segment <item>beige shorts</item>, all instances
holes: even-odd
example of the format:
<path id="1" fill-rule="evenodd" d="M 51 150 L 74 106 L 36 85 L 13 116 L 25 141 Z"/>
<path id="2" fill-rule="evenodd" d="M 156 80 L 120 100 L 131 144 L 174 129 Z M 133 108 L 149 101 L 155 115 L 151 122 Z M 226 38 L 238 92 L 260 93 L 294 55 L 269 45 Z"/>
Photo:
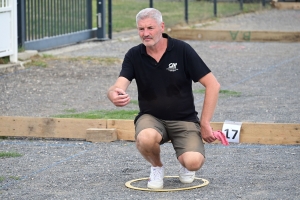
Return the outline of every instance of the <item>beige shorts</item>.
<path id="1" fill-rule="evenodd" d="M 171 141 L 176 152 L 177 159 L 181 155 L 186 152 L 200 152 L 205 158 L 205 150 L 200 131 L 200 127 L 199 123 L 190 122 L 182 121 L 173 121 L 161 120 L 154 117 L 148 114 L 144 114 L 138 118 L 135 124 L 135 138 L 137 138 L 137 135 L 144 129 L 148 128 L 152 128 L 159 132 L 162 136 L 162 140 L 160 144 L 163 144 L 169 141 Z"/>

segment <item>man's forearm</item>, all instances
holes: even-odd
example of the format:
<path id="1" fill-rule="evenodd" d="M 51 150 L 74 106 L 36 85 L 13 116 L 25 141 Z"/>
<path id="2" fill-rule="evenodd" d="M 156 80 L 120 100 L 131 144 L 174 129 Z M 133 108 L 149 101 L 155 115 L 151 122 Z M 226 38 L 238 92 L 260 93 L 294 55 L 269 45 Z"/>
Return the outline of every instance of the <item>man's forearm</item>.
<path id="1" fill-rule="evenodd" d="M 200 122 L 201 126 L 210 126 L 210 122 L 212 118 L 217 104 L 219 91 L 220 89 L 220 85 L 221 84 L 217 83 L 206 87 L 206 89 L 205 94 L 202 111 Z"/>

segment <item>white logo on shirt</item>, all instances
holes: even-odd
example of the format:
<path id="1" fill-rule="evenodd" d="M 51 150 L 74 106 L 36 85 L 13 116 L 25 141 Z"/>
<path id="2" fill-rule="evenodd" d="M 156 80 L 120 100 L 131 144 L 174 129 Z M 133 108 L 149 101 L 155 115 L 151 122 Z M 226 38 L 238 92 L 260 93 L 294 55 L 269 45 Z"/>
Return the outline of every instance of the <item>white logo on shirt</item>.
<path id="1" fill-rule="evenodd" d="M 168 68 L 165 69 L 169 70 L 167 71 L 174 72 L 178 70 L 177 67 L 176 69 L 177 63 L 170 63 Z"/>

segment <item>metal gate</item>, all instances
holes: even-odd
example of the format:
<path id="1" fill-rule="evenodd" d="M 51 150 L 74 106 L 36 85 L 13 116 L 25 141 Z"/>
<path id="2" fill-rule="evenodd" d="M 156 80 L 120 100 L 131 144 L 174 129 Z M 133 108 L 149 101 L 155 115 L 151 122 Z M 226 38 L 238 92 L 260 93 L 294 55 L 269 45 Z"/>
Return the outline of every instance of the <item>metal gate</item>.
<path id="1" fill-rule="evenodd" d="M 19 22 L 18 27 L 19 43 L 27 50 L 44 50 L 66 45 L 72 44 L 95 37 L 97 33 L 97 28 L 93 29 L 92 26 L 92 0 L 18 0 L 18 16 Z"/>
<path id="2" fill-rule="evenodd" d="M 10 61 L 13 62 L 17 62 L 17 54 L 18 50 L 17 41 L 17 4 L 16 0 L 0 0 L 0 30 L 1 34 L 0 41 L 0 57 L 10 56 Z"/>

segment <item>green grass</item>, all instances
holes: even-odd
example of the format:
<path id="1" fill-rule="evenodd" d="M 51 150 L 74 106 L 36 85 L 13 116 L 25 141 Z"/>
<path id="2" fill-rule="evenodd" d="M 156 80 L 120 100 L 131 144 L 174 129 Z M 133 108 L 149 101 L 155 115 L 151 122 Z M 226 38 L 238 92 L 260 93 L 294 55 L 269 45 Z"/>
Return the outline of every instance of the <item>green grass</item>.
<path id="1" fill-rule="evenodd" d="M 30 66 L 33 66 L 45 68 L 47 67 L 47 63 L 44 61 L 40 60 L 38 61 L 34 61 L 30 63 Z"/>
<path id="2" fill-rule="evenodd" d="M 228 90 L 220 90 L 219 93 L 220 95 L 227 96 L 233 96 L 237 97 L 241 96 L 241 92 L 239 92 Z M 203 94 L 205 93 L 205 89 L 199 89 L 197 90 L 193 90 L 193 93 L 198 93 Z"/>
<path id="3" fill-rule="evenodd" d="M 10 179 L 16 180 L 20 180 L 20 177 L 16 176 L 9 176 Z"/>
<path id="4" fill-rule="evenodd" d="M 56 115 L 52 117 L 63 118 L 72 118 L 91 119 L 134 119 L 138 113 L 140 111 L 136 110 L 118 110 L 112 111 L 104 110 L 100 110 L 98 111 L 93 111 L 81 113 L 72 113 L 57 115 Z"/>
<path id="5" fill-rule="evenodd" d="M 22 154 L 15 152 L 0 152 L 0 158 L 4 158 L 17 157 L 21 157 L 22 155 Z"/>
<path id="6" fill-rule="evenodd" d="M 223 94 L 229 96 L 236 96 L 237 97 L 241 96 L 241 92 L 232 91 L 228 90 L 220 90 L 220 92 L 218 93 Z"/>
<path id="7" fill-rule="evenodd" d="M 138 100 L 130 100 L 130 103 L 136 105 L 138 105 Z"/>
<path id="8" fill-rule="evenodd" d="M 0 140 L 5 140 L 9 138 L 6 136 L 0 136 Z"/>
<path id="9" fill-rule="evenodd" d="M 15 180 L 20 180 L 20 177 L 14 176 L 10 176 L 7 178 Z M 6 180 L 7 179 L 3 176 L 0 176 L 0 183 Z"/>
<path id="10" fill-rule="evenodd" d="M 38 55 L 35 56 L 31 58 L 32 62 L 26 64 L 25 66 L 28 67 L 32 67 L 32 66 L 45 68 L 48 66 L 48 62 L 53 61 L 60 61 L 58 60 L 64 61 L 75 62 L 78 64 L 82 63 L 83 65 L 89 64 L 95 64 L 103 66 L 108 66 L 116 64 L 121 64 L 122 60 L 122 59 L 111 57 L 100 57 L 102 58 L 96 57 L 56 57 L 52 55 L 43 54 L 42 56 Z"/>
<path id="11" fill-rule="evenodd" d="M 204 94 L 205 93 L 205 89 L 196 89 L 198 90 L 193 90 L 193 93 L 197 93 Z"/>
<path id="12" fill-rule="evenodd" d="M 118 32 L 124 30 L 136 29 L 135 15 L 143 8 L 149 7 L 149 0 L 113 0 L 112 3 L 112 26 L 113 32 Z M 163 1 L 154 1 L 153 7 L 161 11 L 163 16 L 163 19 L 167 28 L 172 27 L 179 24 L 185 24 L 184 1 L 178 1 L 167 0 Z M 214 7 L 213 1 L 189 1 L 188 6 L 188 22 L 191 23 L 206 21 L 210 19 L 215 19 L 213 7 Z M 241 13 L 256 11 L 269 8 L 269 5 L 263 8 L 261 3 L 243 3 L 243 11 L 240 10 L 240 6 L 239 2 L 217 2 L 217 17 L 223 17 L 235 15 Z M 93 16 L 97 15 L 96 14 L 96 0 L 93 0 Z M 96 16 L 93 19 L 93 27 L 97 26 Z M 106 13 L 108 16 L 108 8 Z"/>
<path id="13" fill-rule="evenodd" d="M 65 109 L 64 112 L 69 113 L 76 113 L 77 112 L 76 109 Z"/>
<path id="14" fill-rule="evenodd" d="M 18 50 L 19 54 L 20 52 L 24 52 L 25 50 L 25 48 L 20 46 L 19 45 Z"/>
<path id="15" fill-rule="evenodd" d="M 0 60 L 0 64 L 8 64 L 10 61 L 10 57 L 8 56 L 4 57 L 1 57 Z"/>
<path id="16" fill-rule="evenodd" d="M 44 56 L 36 55 L 32 57 L 31 58 L 31 62 L 27 64 L 24 65 L 27 66 L 32 66 L 46 68 L 47 66 L 47 60 L 50 58 L 47 56 L 43 57 L 45 56 L 43 55 Z"/>
<path id="17" fill-rule="evenodd" d="M 82 62 L 86 62 L 86 61 L 96 64 L 111 65 L 116 64 L 120 64 L 122 63 L 122 59 L 121 59 L 114 57 L 94 57 L 86 56 L 88 57 L 82 56 L 81 57 L 77 57 L 67 58 L 64 59 L 69 59 L 71 61 Z"/>
<path id="18" fill-rule="evenodd" d="M 42 57 L 45 58 L 54 58 L 54 56 L 49 54 L 42 54 Z"/>

